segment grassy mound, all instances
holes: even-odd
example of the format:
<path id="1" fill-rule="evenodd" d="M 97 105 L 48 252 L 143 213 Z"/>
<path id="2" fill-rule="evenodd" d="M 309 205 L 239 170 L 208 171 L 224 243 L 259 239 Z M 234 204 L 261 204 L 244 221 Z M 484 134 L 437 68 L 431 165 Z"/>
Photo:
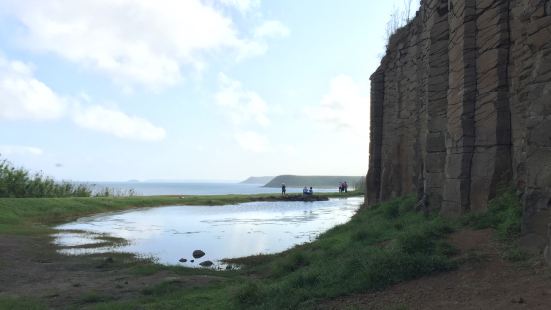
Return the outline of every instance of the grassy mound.
<path id="1" fill-rule="evenodd" d="M 261 275 L 261 280 L 246 283 L 236 290 L 233 297 L 235 308 L 275 309 L 303 307 L 315 304 L 316 300 L 330 298 L 351 293 L 382 289 L 392 284 L 436 272 L 453 269 L 457 266 L 450 257 L 455 251 L 445 242 L 446 237 L 452 230 L 452 226 L 441 218 L 433 215 L 424 215 L 413 210 L 415 200 L 412 196 L 377 205 L 370 209 L 361 209 L 349 223 L 334 228 L 322 235 L 313 243 L 300 246 L 278 255 L 250 257 L 238 260 L 245 263 L 255 263 L 245 270 Z"/>

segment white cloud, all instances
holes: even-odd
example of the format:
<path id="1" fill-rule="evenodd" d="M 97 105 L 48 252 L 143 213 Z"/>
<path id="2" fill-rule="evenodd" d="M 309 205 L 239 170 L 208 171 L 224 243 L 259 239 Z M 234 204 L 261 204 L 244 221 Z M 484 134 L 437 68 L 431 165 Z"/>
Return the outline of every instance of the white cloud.
<path id="1" fill-rule="evenodd" d="M 14 145 L 0 145 L 0 155 L 5 156 L 11 156 L 20 155 L 25 156 L 29 155 L 34 156 L 39 156 L 43 154 L 43 150 L 39 148 L 35 147 L 28 146 Z"/>
<path id="2" fill-rule="evenodd" d="M 17 120 L 22 120 L 26 119 L 35 120 L 40 120 L 55 119 L 61 117 L 64 112 L 64 104 L 62 99 L 53 92 L 50 88 L 40 81 L 34 78 L 31 66 L 19 61 L 14 61 L 6 59 L 0 55 L 0 119 Z"/>
<path id="3" fill-rule="evenodd" d="M 164 129 L 156 126 L 142 118 L 134 116 L 130 116 L 120 111 L 111 109 L 98 105 L 91 105 L 83 107 L 77 106 L 74 112 L 73 120 L 78 126 L 89 129 L 113 135 L 117 137 L 125 139 L 149 141 L 159 141 L 164 139 L 166 134 Z"/>
<path id="4" fill-rule="evenodd" d="M 219 83 L 219 89 L 215 96 L 215 101 L 227 114 L 234 123 L 239 125 L 250 122 L 263 126 L 268 126 L 270 121 L 267 115 L 268 109 L 267 103 L 255 92 L 244 89 L 239 81 L 232 79 L 220 72 L 218 77 Z"/>
<path id="5" fill-rule="evenodd" d="M 70 117 L 74 123 L 82 127 L 114 135 L 120 138 L 127 139 L 150 141 L 157 141 L 165 138 L 165 130 L 152 124 L 143 118 L 128 115 L 120 111 L 111 109 L 98 105 L 90 104 L 91 98 L 86 94 L 81 94 L 75 98 L 71 98 L 59 96 L 46 85 L 34 77 L 31 66 L 18 61 L 7 60 L 0 55 L 0 119 L 17 120 L 28 120 L 59 119 L 65 117 Z M 2 150 L 6 153 L 21 152 L 38 155 L 42 150 L 29 147 L 5 146 Z M 72 113 L 67 112 L 72 109 Z"/>
<path id="6" fill-rule="evenodd" d="M 276 20 L 270 20 L 268 21 L 264 21 L 261 25 L 256 28 L 254 32 L 254 36 L 258 38 L 277 37 L 285 37 L 289 35 L 290 31 L 285 25 L 280 22 Z"/>
<path id="7" fill-rule="evenodd" d="M 369 97 L 366 90 L 349 76 L 345 75 L 338 75 L 331 80 L 330 85 L 329 92 L 322 98 L 320 106 L 313 110 L 311 114 L 317 120 L 343 130 L 350 130 L 354 133 L 364 136 L 368 136 L 369 130 Z"/>
<path id="8" fill-rule="evenodd" d="M 253 131 L 242 131 L 244 132 L 239 132 L 235 134 L 235 138 L 239 145 L 244 149 L 251 152 L 260 153 L 267 152 L 270 148 L 270 143 L 266 137 Z"/>
<path id="9" fill-rule="evenodd" d="M 237 9 L 243 13 L 245 13 L 254 8 L 258 7 L 260 3 L 260 0 L 219 0 L 220 3 L 227 6 L 233 7 Z"/>
<path id="10" fill-rule="evenodd" d="M 259 42 L 242 37 L 233 21 L 214 6 L 200 0 L 99 0 L 95 1 L 75 0 L 70 1 L 58 0 L 7 0 L 0 3 L 0 10 L 15 17 L 24 27 L 20 38 L 29 49 L 54 53 L 72 62 L 106 75 L 127 90 L 136 86 L 144 86 L 156 90 L 178 83 L 183 77 L 182 68 L 201 70 L 206 66 L 205 57 L 216 55 L 237 59 L 264 53 L 267 47 L 264 42 Z M 224 5 L 232 6 L 244 11 L 257 7 L 254 0 L 218 0 Z"/>

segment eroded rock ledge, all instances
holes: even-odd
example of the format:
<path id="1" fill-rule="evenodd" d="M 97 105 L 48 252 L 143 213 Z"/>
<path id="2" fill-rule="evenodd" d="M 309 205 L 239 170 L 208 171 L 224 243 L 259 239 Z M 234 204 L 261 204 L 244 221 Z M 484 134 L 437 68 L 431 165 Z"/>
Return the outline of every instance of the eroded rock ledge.
<path id="1" fill-rule="evenodd" d="M 425 207 L 452 216 L 471 211 L 483 211 L 500 188 L 514 185 L 522 198 L 524 206 L 523 243 L 542 250 L 548 242 L 547 232 L 551 214 L 551 0 L 422 0 L 420 10 L 411 22 L 391 37 L 386 54 L 379 68 L 371 77 L 371 122 L 370 157 L 366 199 L 369 205 L 409 193 L 417 193 L 426 203 Z"/>

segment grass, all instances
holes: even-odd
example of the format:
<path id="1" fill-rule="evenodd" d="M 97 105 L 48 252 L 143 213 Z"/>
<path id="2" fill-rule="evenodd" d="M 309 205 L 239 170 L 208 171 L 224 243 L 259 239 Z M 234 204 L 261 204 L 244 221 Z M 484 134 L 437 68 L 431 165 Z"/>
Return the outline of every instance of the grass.
<path id="1" fill-rule="evenodd" d="M 502 255 L 504 259 L 513 262 L 520 262 L 528 259 L 529 255 L 520 248 L 517 242 L 521 232 L 522 207 L 518 197 L 512 189 L 504 192 L 491 201 L 486 212 L 479 214 L 469 214 L 465 216 L 460 220 L 462 225 L 480 229 L 490 228 L 495 229 L 497 238 L 500 242 L 502 247 Z"/>
<path id="2" fill-rule="evenodd" d="M 43 310 L 48 309 L 44 304 L 39 301 L 35 300 L 29 298 L 0 296 L 0 309 L 21 310 Z"/>
<path id="3" fill-rule="evenodd" d="M 5 159 L 0 159 L 0 197 L 90 197 L 93 191 L 87 186 L 83 184 L 75 184 L 68 182 L 57 182 L 50 177 L 42 175 L 42 172 L 32 173 L 24 168 L 17 168 L 10 162 Z"/>
<path id="4" fill-rule="evenodd" d="M 334 228 L 319 237 L 315 242 L 300 246 L 278 255 L 239 259 L 232 261 L 245 263 L 255 261 L 256 265 L 246 267 L 245 270 L 262 276 L 259 280 L 243 284 L 233 296 L 234 308 L 270 309 L 313 307 L 317 301 L 347 294 L 384 289 L 392 284 L 436 272 L 445 271 L 455 268 L 456 264 L 450 256 L 449 246 L 444 246 L 446 237 L 452 230 L 452 226 L 440 217 L 433 215 L 424 215 L 413 211 L 415 200 L 412 196 L 377 205 L 370 209 L 361 209 L 349 223 Z"/>

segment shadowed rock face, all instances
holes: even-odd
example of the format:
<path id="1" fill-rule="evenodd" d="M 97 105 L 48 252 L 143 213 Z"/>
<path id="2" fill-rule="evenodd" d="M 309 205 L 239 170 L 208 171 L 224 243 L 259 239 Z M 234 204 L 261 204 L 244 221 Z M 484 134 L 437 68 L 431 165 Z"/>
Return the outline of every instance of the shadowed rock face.
<path id="1" fill-rule="evenodd" d="M 525 244 L 541 249 L 550 241 L 547 233 L 551 212 L 551 0 L 424 0 L 414 20 L 391 37 L 386 54 L 377 70 L 371 77 L 371 126 L 370 157 L 366 196 L 369 205 L 405 194 L 416 193 L 425 204 L 425 208 L 450 216 L 483 211 L 499 190 L 511 185 L 516 187 L 524 202 L 523 239 Z"/>

